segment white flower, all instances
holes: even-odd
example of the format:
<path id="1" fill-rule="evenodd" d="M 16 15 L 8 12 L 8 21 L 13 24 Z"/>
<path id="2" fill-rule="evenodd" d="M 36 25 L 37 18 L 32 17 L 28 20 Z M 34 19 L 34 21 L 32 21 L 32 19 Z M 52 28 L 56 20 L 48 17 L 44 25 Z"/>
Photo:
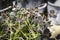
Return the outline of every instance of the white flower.
<path id="1" fill-rule="evenodd" d="M 11 11 L 10 16 L 15 16 L 15 14 L 16 13 L 12 12 Z"/>
<path id="2" fill-rule="evenodd" d="M 16 11 L 16 8 L 13 8 L 12 11 Z"/>

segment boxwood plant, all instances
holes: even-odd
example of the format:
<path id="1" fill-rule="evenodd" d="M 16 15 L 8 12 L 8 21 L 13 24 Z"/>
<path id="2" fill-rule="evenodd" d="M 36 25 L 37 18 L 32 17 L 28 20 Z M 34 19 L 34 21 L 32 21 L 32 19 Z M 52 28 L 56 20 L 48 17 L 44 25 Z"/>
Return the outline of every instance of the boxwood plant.
<path id="1" fill-rule="evenodd" d="M 23 9 L 19 11 L 15 13 L 14 12 L 14 16 L 12 15 L 9 14 L 11 13 L 2 13 L 0 17 L 0 40 L 39 40 L 37 39 L 40 35 L 39 31 L 40 29 L 40 23 L 38 22 L 36 22 L 36 20 L 38 17 L 37 18 L 34 12 L 34 11 L 29 10 L 31 11 L 24 9 Z"/>

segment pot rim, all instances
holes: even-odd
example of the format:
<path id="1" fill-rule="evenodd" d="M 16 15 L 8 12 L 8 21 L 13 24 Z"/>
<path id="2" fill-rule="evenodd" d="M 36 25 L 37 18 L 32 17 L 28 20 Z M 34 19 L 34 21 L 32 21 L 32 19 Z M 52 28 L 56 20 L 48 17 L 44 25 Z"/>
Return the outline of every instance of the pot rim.
<path id="1" fill-rule="evenodd" d="M 47 3 L 45 3 L 42 7 L 38 7 L 38 9 L 44 9 L 47 5 Z"/>
<path id="2" fill-rule="evenodd" d="M 60 7 L 60 6 L 53 4 L 55 3 L 48 2 L 48 5 L 55 7 Z"/>
<path id="3" fill-rule="evenodd" d="M 44 3 L 44 5 L 40 7 L 38 5 L 38 9 L 44 9 L 47 5 L 47 3 Z M 25 9 L 29 9 L 31 8 L 27 8 Z M 33 6 L 33 8 L 34 8 L 34 7 Z"/>
<path id="4" fill-rule="evenodd" d="M 1 12 L 5 11 L 11 8 L 12 8 L 12 6 L 8 6 L 8 7 L 1 10 L 0 11 Z"/>

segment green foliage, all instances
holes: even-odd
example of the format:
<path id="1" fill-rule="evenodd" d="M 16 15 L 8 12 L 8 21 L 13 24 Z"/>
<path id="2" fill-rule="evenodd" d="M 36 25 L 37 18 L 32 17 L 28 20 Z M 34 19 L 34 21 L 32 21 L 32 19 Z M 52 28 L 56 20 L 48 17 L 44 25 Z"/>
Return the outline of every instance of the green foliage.
<path id="1" fill-rule="evenodd" d="M 24 40 L 37 40 L 37 37 L 39 37 L 40 36 L 40 33 L 38 32 L 40 28 L 40 24 L 39 23 L 36 23 L 34 22 L 35 16 L 34 13 L 33 13 L 30 15 L 30 13 L 29 14 L 25 13 L 27 11 L 26 9 L 22 10 L 16 13 L 16 15 L 14 17 L 11 17 L 11 15 L 10 15 L 9 14 L 7 15 L 6 13 L 6 15 L 7 17 L 5 19 L 3 18 L 4 16 L 2 16 L 2 21 L 4 19 L 4 22 L 2 23 L 2 22 L 0 22 L 0 38 L 1 40 L 5 40 L 6 39 L 6 40 L 23 40 L 24 39 Z M 7 36 L 6 38 L 4 37 Z M 9 16 L 8 15 L 9 15 Z"/>

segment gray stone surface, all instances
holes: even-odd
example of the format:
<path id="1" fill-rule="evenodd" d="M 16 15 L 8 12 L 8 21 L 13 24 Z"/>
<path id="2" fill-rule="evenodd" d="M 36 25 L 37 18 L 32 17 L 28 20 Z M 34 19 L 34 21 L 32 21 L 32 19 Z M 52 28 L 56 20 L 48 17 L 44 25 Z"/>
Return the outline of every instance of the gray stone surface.
<path id="1" fill-rule="evenodd" d="M 60 0 L 58 3 L 58 1 L 53 5 L 48 3 L 48 17 L 51 22 L 52 20 L 51 24 L 60 24 L 60 20 L 59 22 L 60 18 L 60 7 L 58 7 Z M 50 10 L 54 10 L 55 13 L 53 14 L 56 15 L 56 18 L 54 18 L 49 16 L 50 12 Z"/>
<path id="2" fill-rule="evenodd" d="M 54 4 L 58 6 L 60 6 L 60 0 L 57 0 Z"/>

